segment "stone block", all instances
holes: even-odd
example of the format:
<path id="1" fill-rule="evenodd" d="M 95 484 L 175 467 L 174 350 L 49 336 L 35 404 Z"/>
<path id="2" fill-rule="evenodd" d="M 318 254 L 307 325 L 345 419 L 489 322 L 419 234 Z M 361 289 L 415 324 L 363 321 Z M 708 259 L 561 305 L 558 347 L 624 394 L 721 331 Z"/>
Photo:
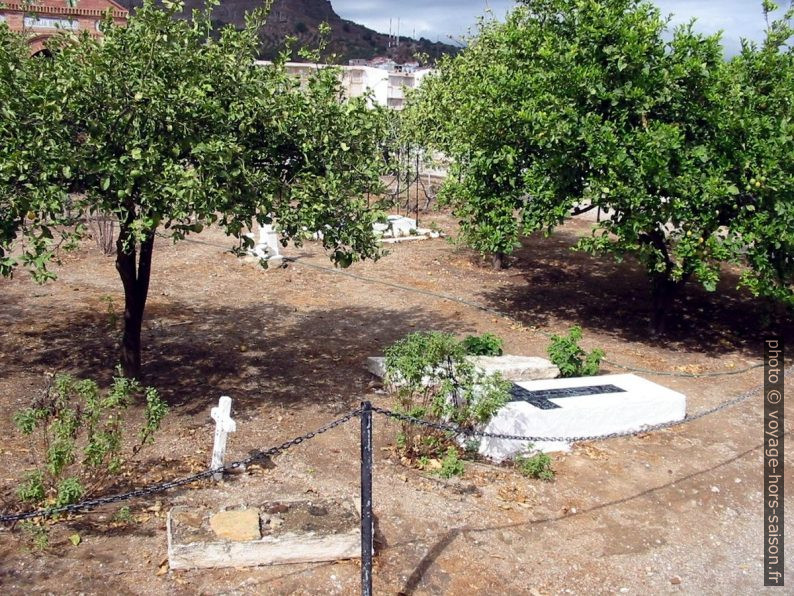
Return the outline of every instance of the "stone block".
<path id="1" fill-rule="evenodd" d="M 223 511 L 210 516 L 209 520 L 210 526 L 217 537 L 224 540 L 235 541 L 246 541 L 257 540 L 261 538 L 259 513 L 259 509 L 242 509 L 244 510 Z"/>
<path id="2" fill-rule="evenodd" d="M 479 356 L 468 356 L 469 361 L 486 374 L 501 373 L 505 379 L 515 381 L 546 379 L 554 378 L 559 376 L 559 369 L 544 358 L 507 355 L 497 357 Z M 384 357 L 368 357 L 366 363 L 366 368 L 372 374 L 382 379 L 386 373 Z"/>
<path id="3" fill-rule="evenodd" d="M 353 501 L 321 500 L 290 500 L 266 502 L 258 506 L 236 511 L 214 512 L 208 509 L 194 509 L 175 506 L 167 515 L 167 533 L 169 564 L 171 569 L 240 567 L 289 563 L 321 562 L 361 557 L 360 518 Z"/>
<path id="4" fill-rule="evenodd" d="M 549 361 L 543 358 L 512 355 L 503 355 L 501 356 L 473 356 L 468 359 L 478 368 L 487 374 L 500 373 L 505 379 L 513 381 L 523 381 L 559 378 L 560 370 Z"/>
<path id="5" fill-rule="evenodd" d="M 366 360 L 366 367 L 369 372 L 375 376 L 382 379 L 386 376 L 385 357 L 368 357 Z"/>

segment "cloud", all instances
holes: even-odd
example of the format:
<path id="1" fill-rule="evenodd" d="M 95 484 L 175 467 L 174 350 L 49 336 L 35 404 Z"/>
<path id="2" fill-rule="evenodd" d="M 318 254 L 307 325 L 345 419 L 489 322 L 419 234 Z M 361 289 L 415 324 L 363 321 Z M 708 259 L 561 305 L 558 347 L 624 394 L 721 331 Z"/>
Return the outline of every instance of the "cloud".
<path id="1" fill-rule="evenodd" d="M 507 0 L 332 0 L 333 7 L 342 17 L 365 25 L 382 32 L 388 32 L 391 20 L 392 31 L 396 33 L 399 18 L 400 35 L 423 36 L 435 40 L 447 41 L 449 35 L 459 39 L 475 26 L 477 19 L 489 9 L 496 18 L 501 18 L 516 4 Z M 740 38 L 758 40 L 762 39 L 765 26 L 761 9 L 761 0 L 655 0 L 663 15 L 672 14 L 671 24 L 675 25 L 687 22 L 693 18 L 697 19 L 696 29 L 705 33 L 714 33 L 722 29 L 724 42 L 729 54 L 738 51 Z"/>

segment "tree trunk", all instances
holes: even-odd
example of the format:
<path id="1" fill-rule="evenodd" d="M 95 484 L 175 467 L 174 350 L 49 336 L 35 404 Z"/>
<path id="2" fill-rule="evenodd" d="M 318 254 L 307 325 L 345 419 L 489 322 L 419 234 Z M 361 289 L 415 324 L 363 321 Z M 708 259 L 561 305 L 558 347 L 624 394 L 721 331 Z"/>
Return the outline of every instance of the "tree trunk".
<path id="1" fill-rule="evenodd" d="M 505 268 L 506 260 L 506 254 L 503 252 L 497 252 L 492 254 L 491 261 L 492 269 L 496 270 L 500 270 Z"/>
<path id="2" fill-rule="evenodd" d="M 676 297 L 680 289 L 684 282 L 671 280 L 668 276 L 659 275 L 652 278 L 652 288 L 653 310 L 651 318 L 650 327 L 653 334 L 664 334 L 666 330 L 668 319 Z"/>
<path id="3" fill-rule="evenodd" d="M 154 233 L 150 233 L 141 243 L 138 261 L 136 266 L 136 248 L 126 221 L 117 240 L 116 267 L 123 284 L 125 296 L 124 327 L 121 348 L 121 363 L 124 375 L 130 378 L 140 378 L 141 362 L 141 331 L 145 306 L 148 294 Z M 125 251 L 125 239 L 128 245 Z"/>

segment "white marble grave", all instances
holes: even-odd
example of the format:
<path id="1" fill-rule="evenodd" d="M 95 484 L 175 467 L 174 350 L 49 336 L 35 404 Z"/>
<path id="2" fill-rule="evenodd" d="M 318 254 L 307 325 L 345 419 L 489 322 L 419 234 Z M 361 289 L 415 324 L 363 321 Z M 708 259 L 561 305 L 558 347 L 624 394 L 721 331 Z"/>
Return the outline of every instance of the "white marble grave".
<path id="1" fill-rule="evenodd" d="M 587 377 L 515 382 L 513 394 L 515 399 L 502 408 L 482 430 L 491 433 L 531 436 L 567 437 L 601 435 L 615 432 L 639 430 L 649 425 L 682 420 L 686 413 L 686 397 L 682 394 L 632 374 Z M 527 442 L 504 439 L 483 438 L 480 443 L 479 454 L 498 462 L 512 457 L 527 450 Z M 546 452 L 570 450 L 571 444 L 567 441 L 536 442 L 533 447 Z"/>
<path id="2" fill-rule="evenodd" d="M 374 223 L 373 230 L 377 235 L 381 236 L 381 241 L 385 243 L 390 243 L 411 240 L 422 240 L 432 238 L 437 238 L 440 236 L 439 232 L 426 228 L 421 228 L 417 226 L 417 220 L 399 215 L 388 215 L 385 223 Z"/>
<path id="3" fill-rule="evenodd" d="M 441 237 L 441 233 L 435 230 L 428 228 L 417 227 L 417 223 L 415 219 L 397 215 L 389 215 L 384 223 L 378 222 L 373 224 L 373 232 L 375 236 L 379 237 L 382 243 L 393 243 L 417 240 L 423 240 Z M 322 240 L 324 236 L 322 230 L 313 233 L 312 236 L 315 240 Z"/>

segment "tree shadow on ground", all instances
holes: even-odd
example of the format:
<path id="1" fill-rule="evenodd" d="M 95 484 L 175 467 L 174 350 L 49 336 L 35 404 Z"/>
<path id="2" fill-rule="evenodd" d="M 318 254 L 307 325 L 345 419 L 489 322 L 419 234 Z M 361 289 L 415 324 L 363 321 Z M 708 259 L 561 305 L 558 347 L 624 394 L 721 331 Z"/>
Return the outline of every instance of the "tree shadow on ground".
<path id="1" fill-rule="evenodd" d="M 563 522 L 574 517 L 585 517 L 648 497 L 652 497 L 672 488 L 679 487 L 683 484 L 697 480 L 756 453 L 764 447 L 764 444 L 753 446 L 722 461 L 696 471 L 688 473 L 660 485 L 654 486 L 619 499 L 594 504 L 580 509 L 574 513 L 569 512 L 530 520 L 478 527 L 468 524 L 447 530 L 427 551 L 408 577 L 400 593 L 408 595 L 415 593 L 427 576 L 431 573 L 437 560 L 459 536 L 470 534 L 486 534 L 498 531 L 551 525 L 557 522 Z M 400 548 L 406 546 L 406 541 L 387 546 L 390 548 Z M 655 503 L 666 501 L 657 497 Z M 785 435 L 791 435 L 786 431 Z"/>
<path id="2" fill-rule="evenodd" d="M 737 351 L 749 357 L 761 358 L 763 338 L 778 335 L 790 340 L 794 335 L 791 317 L 781 306 L 752 296 L 746 291 L 736 289 L 739 279 L 735 271 L 724 271 L 717 292 L 707 292 L 698 283 L 688 283 L 679 297 L 669 318 L 666 333 L 656 336 L 650 333 L 649 322 L 652 309 L 649 280 L 643 268 L 631 258 L 619 263 L 608 257 L 597 257 L 571 250 L 580 236 L 566 231 L 560 231 L 548 238 L 538 235 L 524 239 L 513 260 L 510 272 L 513 282 L 494 289 L 488 289 L 482 295 L 491 306 L 508 313 L 526 325 L 559 327 L 559 321 L 578 325 L 619 339 L 656 347 L 719 354 Z"/>
<path id="3" fill-rule="evenodd" d="M 365 307 L 342 307 L 301 311 L 293 307 L 265 302 L 228 309 L 193 307 L 173 301 L 167 305 L 153 305 L 147 310 L 142 337 L 143 382 L 156 387 L 171 406 L 187 416 L 204 412 L 223 395 L 233 396 L 237 416 L 254 416 L 262 407 L 287 409 L 304 405 L 321 405 L 332 411 L 347 411 L 371 391 L 374 378 L 364 367 L 367 356 L 381 355 L 385 347 L 414 330 L 432 330 L 464 333 L 472 330 L 455 319 L 444 319 L 435 314 L 408 308 L 393 310 Z M 40 325 L 24 327 L 26 341 L 41 348 L 5 353 L 4 375 L 24 370 L 61 372 L 109 383 L 118 352 L 117 334 L 108 330 L 104 313 L 89 309 L 54 312 Z M 37 313 L 28 308 L 28 318 L 37 319 Z"/>

